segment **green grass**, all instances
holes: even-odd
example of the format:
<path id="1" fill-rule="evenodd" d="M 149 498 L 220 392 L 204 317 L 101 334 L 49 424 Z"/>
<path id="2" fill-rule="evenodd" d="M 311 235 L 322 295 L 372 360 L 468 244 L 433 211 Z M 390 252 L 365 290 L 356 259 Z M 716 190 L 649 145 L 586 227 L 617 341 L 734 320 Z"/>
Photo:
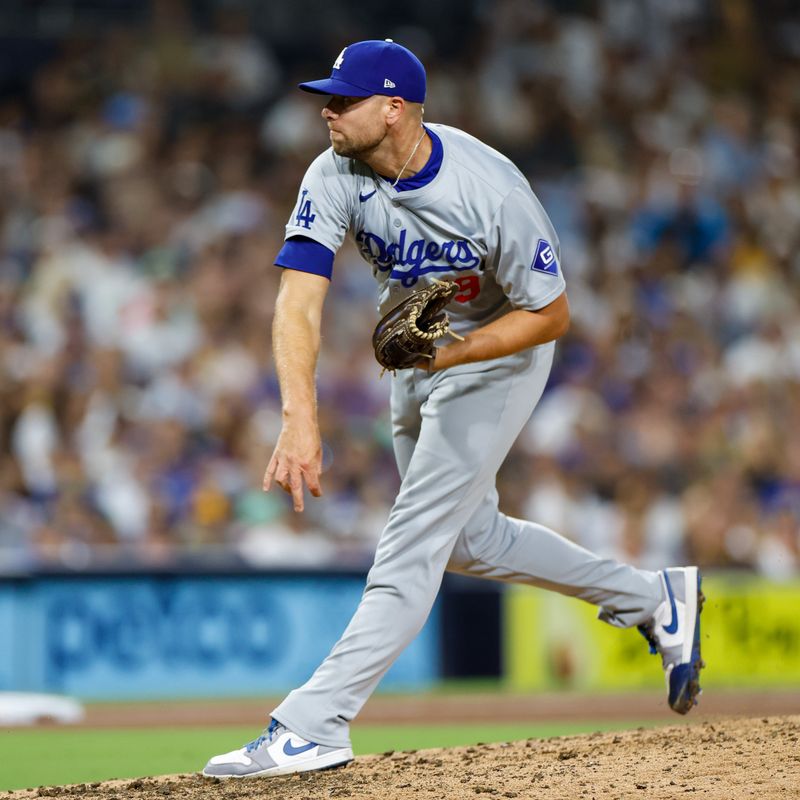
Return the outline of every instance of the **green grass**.
<path id="1" fill-rule="evenodd" d="M 197 771 L 203 766 L 210 755 L 237 748 L 253 737 L 254 730 L 238 727 L 215 727 L 206 729 L 184 728 L 110 729 L 0 729 L 0 790 L 30 788 L 42 785 L 54 785 Z M 590 721 L 581 723 L 483 724 L 404 726 L 353 726 L 352 733 L 354 751 L 358 754 L 377 753 L 389 750 L 406 750 L 547 737 L 600 730 L 620 730 L 653 723 Z"/>

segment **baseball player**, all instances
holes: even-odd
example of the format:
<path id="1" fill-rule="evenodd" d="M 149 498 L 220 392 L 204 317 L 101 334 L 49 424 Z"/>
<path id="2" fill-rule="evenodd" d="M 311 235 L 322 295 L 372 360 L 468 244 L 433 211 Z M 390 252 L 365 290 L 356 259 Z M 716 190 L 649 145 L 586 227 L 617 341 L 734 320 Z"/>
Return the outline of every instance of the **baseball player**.
<path id="1" fill-rule="evenodd" d="M 601 620 L 620 628 L 638 626 L 664 663 L 670 707 L 686 714 L 699 692 L 701 592 L 697 567 L 676 568 L 654 573 L 596 556 L 539 524 L 507 517 L 499 511 L 495 480 L 497 471 L 542 394 L 552 365 L 555 341 L 568 329 L 569 313 L 557 234 L 522 173 L 506 157 L 458 129 L 422 121 L 427 78 L 422 64 L 409 50 L 387 39 L 347 45 L 335 60 L 330 78 L 300 84 L 304 91 L 331 96 L 322 110 L 332 146 L 314 160 L 303 179 L 276 264 L 284 269 L 274 317 L 274 354 L 282 394 L 283 426 L 264 478 L 265 491 L 275 483 L 292 495 L 295 512 L 304 510 L 304 488 L 320 497 L 321 445 L 315 401 L 315 368 L 319 349 L 321 312 L 332 274 L 334 256 L 349 231 L 377 281 L 381 314 L 436 277 L 456 280 L 460 290 L 448 307 L 453 329 L 464 339 L 441 341 L 433 359 L 392 376 L 391 408 L 394 451 L 403 482 L 378 545 L 361 603 L 340 640 L 312 677 L 274 709 L 269 729 L 244 747 L 210 759 L 203 774 L 221 777 L 275 775 L 337 766 L 353 759 L 348 727 L 394 660 L 421 629 L 434 602 L 445 570 L 554 590 L 598 605 Z"/>

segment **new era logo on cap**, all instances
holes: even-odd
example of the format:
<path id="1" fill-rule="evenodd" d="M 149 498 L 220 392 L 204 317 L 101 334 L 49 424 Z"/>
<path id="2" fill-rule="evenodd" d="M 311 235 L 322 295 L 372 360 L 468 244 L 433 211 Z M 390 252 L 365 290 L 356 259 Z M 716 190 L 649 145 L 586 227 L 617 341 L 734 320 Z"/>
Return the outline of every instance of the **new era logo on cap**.
<path id="1" fill-rule="evenodd" d="M 555 253 L 552 247 L 546 240 L 540 239 L 538 242 L 535 256 L 531 265 L 531 269 L 553 275 L 558 275 L 558 265 Z"/>
<path id="2" fill-rule="evenodd" d="M 329 78 L 302 83 L 298 86 L 305 91 L 321 94 L 357 97 L 365 97 L 373 95 L 395 95 L 416 103 L 424 102 L 426 91 L 426 78 L 424 66 L 411 51 L 391 40 L 368 40 L 354 43 L 344 48 L 336 59 Z"/>

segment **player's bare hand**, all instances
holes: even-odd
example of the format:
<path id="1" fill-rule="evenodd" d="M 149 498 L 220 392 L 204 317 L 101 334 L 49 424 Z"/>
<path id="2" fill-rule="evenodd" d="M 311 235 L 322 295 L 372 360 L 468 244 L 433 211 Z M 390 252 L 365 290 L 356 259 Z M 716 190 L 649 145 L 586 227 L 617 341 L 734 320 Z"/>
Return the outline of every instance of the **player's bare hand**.
<path id="1" fill-rule="evenodd" d="M 263 485 L 264 491 L 269 491 L 273 483 L 277 483 L 285 491 L 292 495 L 294 511 L 301 513 L 304 509 L 303 489 L 306 485 L 313 496 L 318 497 L 322 495 L 320 476 L 322 464 L 322 452 L 321 441 L 318 429 L 315 425 L 284 425 L 264 476 Z"/>

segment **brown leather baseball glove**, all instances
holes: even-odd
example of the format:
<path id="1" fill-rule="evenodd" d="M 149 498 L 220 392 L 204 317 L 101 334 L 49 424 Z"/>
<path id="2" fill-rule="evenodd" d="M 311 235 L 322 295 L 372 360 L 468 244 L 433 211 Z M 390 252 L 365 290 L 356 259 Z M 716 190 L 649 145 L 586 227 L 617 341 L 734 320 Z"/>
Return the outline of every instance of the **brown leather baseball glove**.
<path id="1" fill-rule="evenodd" d="M 376 358 L 385 371 L 394 372 L 399 369 L 411 368 L 421 360 L 434 357 L 434 342 L 448 333 L 456 338 L 462 339 L 450 330 L 449 317 L 443 310 L 460 288 L 453 280 L 442 281 L 434 279 L 432 283 L 414 292 L 389 311 L 378 323 L 373 334 L 372 341 Z"/>

